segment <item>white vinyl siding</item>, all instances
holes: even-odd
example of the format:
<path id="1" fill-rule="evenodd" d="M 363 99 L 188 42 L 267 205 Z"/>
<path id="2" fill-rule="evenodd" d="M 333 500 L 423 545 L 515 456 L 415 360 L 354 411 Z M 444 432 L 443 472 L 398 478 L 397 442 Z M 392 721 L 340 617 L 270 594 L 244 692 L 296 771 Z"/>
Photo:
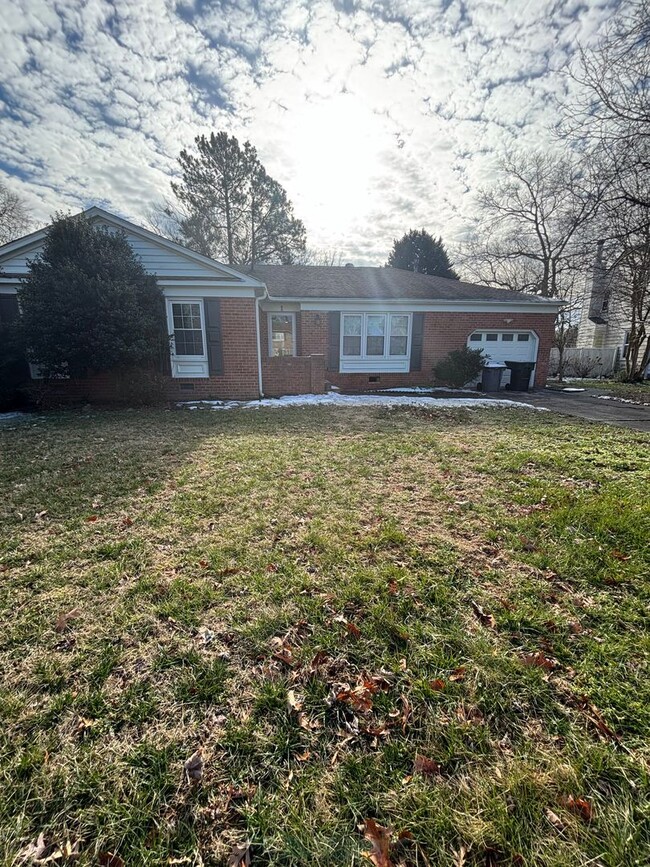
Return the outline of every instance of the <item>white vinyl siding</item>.
<path id="1" fill-rule="evenodd" d="M 167 302 L 167 316 L 169 332 L 172 336 L 171 345 L 171 368 L 173 378 L 208 378 L 209 372 L 203 303 L 201 299 L 177 299 L 169 298 Z"/>
<path id="2" fill-rule="evenodd" d="M 341 314 L 340 365 L 340 372 L 380 373 L 385 372 L 408 372 L 410 364 L 411 313 L 354 312 Z"/>

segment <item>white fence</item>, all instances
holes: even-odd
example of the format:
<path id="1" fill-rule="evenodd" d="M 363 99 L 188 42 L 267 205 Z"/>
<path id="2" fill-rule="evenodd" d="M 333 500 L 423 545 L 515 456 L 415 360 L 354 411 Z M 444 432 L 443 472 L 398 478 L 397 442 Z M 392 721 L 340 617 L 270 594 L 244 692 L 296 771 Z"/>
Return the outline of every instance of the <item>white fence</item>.
<path id="1" fill-rule="evenodd" d="M 612 376 L 619 368 L 619 350 L 615 348 L 596 349 L 592 348 L 566 348 L 564 354 L 564 376 L 579 377 L 583 378 L 591 377 Z M 549 373 L 552 377 L 558 373 L 559 353 L 557 348 L 551 348 Z"/>

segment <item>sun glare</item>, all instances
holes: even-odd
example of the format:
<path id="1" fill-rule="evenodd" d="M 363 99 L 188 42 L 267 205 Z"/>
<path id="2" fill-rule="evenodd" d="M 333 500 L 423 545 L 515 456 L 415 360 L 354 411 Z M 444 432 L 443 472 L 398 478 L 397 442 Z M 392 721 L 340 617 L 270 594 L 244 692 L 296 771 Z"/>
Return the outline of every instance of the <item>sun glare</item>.
<path id="1" fill-rule="evenodd" d="M 363 218 L 375 197 L 373 181 L 379 175 L 381 151 L 386 133 L 381 127 L 380 119 L 358 98 L 350 94 L 341 94 L 331 100 L 308 103 L 297 118 L 293 140 L 295 176 L 292 188 L 299 191 L 295 197 L 298 210 L 308 222 L 318 226 L 320 235 L 332 246 L 345 237 L 346 230 Z"/>

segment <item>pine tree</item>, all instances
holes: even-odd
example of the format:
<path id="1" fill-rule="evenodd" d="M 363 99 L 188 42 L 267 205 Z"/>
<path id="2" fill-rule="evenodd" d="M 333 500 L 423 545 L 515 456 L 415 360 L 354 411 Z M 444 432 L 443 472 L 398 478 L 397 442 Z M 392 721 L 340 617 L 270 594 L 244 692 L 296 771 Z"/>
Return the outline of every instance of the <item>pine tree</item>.
<path id="1" fill-rule="evenodd" d="M 305 230 L 303 222 L 293 216 L 293 207 L 283 187 L 268 174 L 259 159 L 255 148 L 248 141 L 241 147 L 236 137 L 222 133 L 200 136 L 195 139 L 196 155 L 183 150 L 179 157 L 182 180 L 171 185 L 183 211 L 179 226 L 184 240 L 191 248 L 232 265 L 250 265 L 260 261 L 290 264 L 305 250 Z"/>
<path id="2" fill-rule="evenodd" d="M 411 230 L 399 240 L 395 240 L 387 263 L 390 267 L 453 279 L 458 279 L 441 238 L 435 239 L 425 230 Z"/>

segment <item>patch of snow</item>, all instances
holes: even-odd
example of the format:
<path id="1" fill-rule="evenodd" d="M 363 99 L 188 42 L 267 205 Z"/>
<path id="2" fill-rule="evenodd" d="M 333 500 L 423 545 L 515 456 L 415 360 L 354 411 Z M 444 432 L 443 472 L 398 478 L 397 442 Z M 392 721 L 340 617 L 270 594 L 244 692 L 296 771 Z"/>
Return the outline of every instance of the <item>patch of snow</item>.
<path id="1" fill-rule="evenodd" d="M 437 392 L 452 393 L 462 393 L 477 394 L 477 390 L 468 388 L 427 387 L 425 386 L 417 386 L 415 387 L 404 387 L 402 388 L 396 387 L 381 389 L 377 389 L 376 393 L 398 393 L 428 394 Z"/>
<path id="2" fill-rule="evenodd" d="M 614 401 L 637 406 L 650 406 L 650 403 L 646 402 L 641 402 L 612 395 L 593 395 L 591 396 L 597 399 Z"/>
<path id="3" fill-rule="evenodd" d="M 572 393 L 583 392 L 587 389 L 583 388 L 577 387 L 567 387 L 569 388 L 564 388 L 563 387 L 562 392 L 567 392 Z"/>
<path id="4" fill-rule="evenodd" d="M 19 411 L 14 411 L 10 412 L 0 413 L 0 424 L 8 421 L 23 421 L 32 420 L 36 417 L 33 414 Z"/>
<path id="5" fill-rule="evenodd" d="M 177 406 L 195 410 L 201 408 L 216 410 L 274 408 L 312 406 L 372 406 L 376 407 L 413 406 L 421 406 L 435 409 L 448 408 L 521 408 L 548 411 L 544 408 L 511 400 L 484 398 L 438 398 L 416 395 L 411 396 L 401 395 L 344 395 L 331 392 L 327 394 L 286 395 L 282 397 L 248 401 L 199 401 L 179 402 Z"/>

